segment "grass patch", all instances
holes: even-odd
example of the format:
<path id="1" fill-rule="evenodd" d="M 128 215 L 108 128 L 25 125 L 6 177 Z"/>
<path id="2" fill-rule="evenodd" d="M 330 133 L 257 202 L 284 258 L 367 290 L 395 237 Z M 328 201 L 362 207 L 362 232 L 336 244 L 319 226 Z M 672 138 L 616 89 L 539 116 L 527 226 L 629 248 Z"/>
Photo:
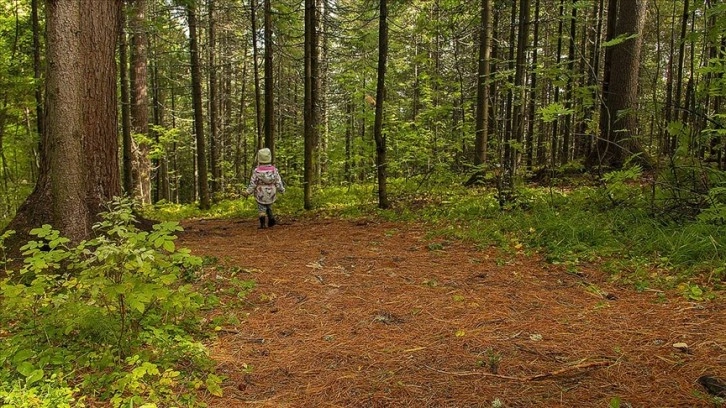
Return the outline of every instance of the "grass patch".
<path id="1" fill-rule="evenodd" d="M 374 217 L 392 221 L 423 222 L 431 225 L 430 235 L 434 237 L 465 240 L 480 246 L 498 246 L 506 250 L 541 250 L 549 262 L 576 265 L 582 262 L 597 262 L 611 272 L 614 279 L 633 284 L 637 287 L 675 287 L 684 282 L 695 281 L 715 289 L 722 288 L 726 272 L 726 226 L 697 218 L 677 222 L 664 220 L 652 214 L 644 192 L 636 183 L 631 186 L 620 185 L 615 193 L 612 188 L 597 188 L 588 186 L 549 188 L 519 188 L 516 204 L 502 208 L 497 199 L 496 190 L 489 188 L 465 188 L 450 182 L 423 185 L 411 180 L 389 180 L 389 189 L 392 205 L 388 210 L 377 209 L 377 191 L 375 185 L 331 186 L 314 192 L 314 210 L 307 212 L 302 209 L 303 190 L 292 186 L 276 203 L 276 211 L 284 216 L 316 216 L 351 218 Z M 202 212 L 192 206 L 162 205 L 145 210 L 149 217 L 161 220 L 177 220 L 202 217 L 220 218 L 255 217 L 257 210 L 253 199 L 218 202 L 210 211 Z M 628 200 L 612 200 L 615 194 Z"/>

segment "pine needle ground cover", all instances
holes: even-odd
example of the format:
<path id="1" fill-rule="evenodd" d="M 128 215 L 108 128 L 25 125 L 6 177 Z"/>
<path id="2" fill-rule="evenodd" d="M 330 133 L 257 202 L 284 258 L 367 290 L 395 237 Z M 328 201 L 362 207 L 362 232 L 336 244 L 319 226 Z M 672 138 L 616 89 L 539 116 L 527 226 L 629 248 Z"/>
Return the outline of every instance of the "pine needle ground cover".
<path id="1" fill-rule="evenodd" d="M 653 274 L 664 273 L 650 263 L 653 258 L 618 257 L 615 250 L 606 257 L 625 260 L 618 269 L 615 261 L 602 262 L 589 248 L 560 251 L 564 245 L 539 248 L 523 237 L 549 234 L 547 217 L 524 229 L 526 214 L 501 218 L 502 209 L 480 205 L 486 196 L 478 196 L 476 206 L 443 195 L 425 194 L 419 211 L 410 211 L 415 203 L 369 217 L 326 217 L 324 208 L 317 217 L 287 216 L 280 227 L 257 231 L 253 217 L 186 221 L 179 241 L 198 255 L 214 256 L 222 267 L 209 278 L 219 282 L 255 281 L 255 287 L 243 302 L 231 290 L 220 299 L 234 307 L 219 314 L 218 338 L 210 346 L 222 382 L 223 398 L 207 396 L 209 406 L 258 406 L 281 407 L 338 406 L 385 407 L 401 406 L 458 407 L 603 406 L 717 406 L 724 401 L 707 393 L 696 381 L 704 374 L 726 377 L 726 309 L 716 277 L 688 272 L 688 277 L 672 277 L 659 286 Z M 599 248 L 618 247 L 611 235 L 592 232 L 590 239 Z M 645 283 L 624 276 L 640 265 Z M 508 222 L 511 228 L 492 231 Z M 583 246 L 587 234 L 576 239 Z"/>

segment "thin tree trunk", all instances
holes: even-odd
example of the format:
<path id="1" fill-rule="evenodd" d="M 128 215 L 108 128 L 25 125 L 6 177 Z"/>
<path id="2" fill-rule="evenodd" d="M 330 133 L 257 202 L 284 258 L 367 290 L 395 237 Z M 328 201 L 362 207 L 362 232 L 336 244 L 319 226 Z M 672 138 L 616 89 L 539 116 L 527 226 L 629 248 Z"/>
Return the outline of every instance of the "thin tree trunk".
<path id="1" fill-rule="evenodd" d="M 265 48 L 264 68 L 265 74 L 265 142 L 265 146 L 270 149 L 274 160 L 275 156 L 274 133 L 275 135 L 274 106 L 274 96 L 273 67 L 273 58 L 272 23 L 272 15 L 271 0 L 265 0 L 264 26 Z"/>
<path id="2" fill-rule="evenodd" d="M 128 46 L 126 30 L 126 12 L 121 12 L 120 16 L 119 55 L 120 88 L 121 98 L 121 111 L 122 151 L 123 177 L 123 190 L 128 196 L 132 196 L 134 191 L 133 172 L 133 152 L 131 130 L 130 107 L 129 73 L 128 56 Z"/>
<path id="3" fill-rule="evenodd" d="M 250 0 L 251 18 L 251 29 L 253 57 L 254 84 L 255 92 L 255 99 L 256 141 L 256 149 L 259 149 L 263 147 L 262 129 L 262 113 L 261 90 L 259 74 L 259 64 L 257 40 L 257 20 L 256 13 L 258 5 L 257 0 Z"/>
<path id="4" fill-rule="evenodd" d="M 510 177 L 514 177 L 516 173 L 522 146 L 524 139 L 524 111 L 526 90 L 525 87 L 526 57 L 525 53 L 529 36 L 530 0 L 520 0 L 519 10 L 517 43 L 516 48 L 516 61 L 513 96 L 515 96 L 513 110 L 512 126 L 515 146 L 510 145 L 509 161 Z M 513 187 L 513 178 L 510 182 L 510 187 Z"/>
<path id="5" fill-rule="evenodd" d="M 675 94 L 673 102 L 675 111 L 672 119 L 676 119 L 680 117 L 679 112 L 683 112 L 683 120 L 685 123 L 686 112 L 683 108 L 687 102 L 682 101 L 683 80 L 683 76 L 685 56 L 685 47 L 690 5 L 689 0 L 683 0 L 683 9 L 681 17 L 681 21 L 680 34 L 678 44 L 678 56 L 676 76 L 676 80 L 674 85 L 675 89 Z M 676 134 L 673 138 L 671 146 L 673 153 L 678 149 L 678 138 Z"/>
<path id="6" fill-rule="evenodd" d="M 534 162 L 534 153 L 535 137 L 534 126 L 536 119 L 537 76 L 538 64 L 539 30 L 540 32 L 540 0 L 535 0 L 535 7 L 533 36 L 532 57 L 532 68 L 530 72 L 530 91 L 528 103 L 528 131 L 527 129 L 528 141 L 526 151 L 526 166 L 527 170 L 531 170 Z"/>
<path id="7" fill-rule="evenodd" d="M 567 71 L 567 81 L 565 93 L 565 110 L 568 112 L 563 119 L 563 127 L 562 144 L 560 152 L 560 164 L 566 164 L 571 158 L 572 131 L 574 116 L 571 112 L 574 104 L 574 88 L 575 74 L 574 70 L 575 66 L 575 49 L 576 33 L 577 11 L 576 4 L 578 0 L 572 0 L 572 6 L 569 33 L 569 41 Z"/>
<path id="8" fill-rule="evenodd" d="M 491 59 L 492 15 L 492 5 L 491 0 L 481 0 L 480 9 L 480 17 L 481 19 L 479 31 L 480 35 L 477 86 L 476 122 L 475 127 L 476 134 L 475 139 L 475 148 L 474 163 L 477 167 L 487 162 L 487 153 L 489 122 L 489 100 Z"/>
<path id="9" fill-rule="evenodd" d="M 146 12 L 146 0 L 134 0 L 131 4 L 132 8 L 130 24 L 131 30 L 131 85 L 130 89 L 131 93 L 131 130 L 134 149 L 134 161 L 133 165 L 134 181 L 134 197 L 146 204 L 151 204 L 151 165 L 149 155 L 150 147 L 147 142 L 135 142 L 132 135 L 136 134 L 149 137 L 148 91 L 147 52 L 147 38 L 145 26 Z"/>
<path id="10" fill-rule="evenodd" d="M 238 129 L 236 133 L 237 140 L 235 144 L 235 160 L 234 164 L 236 184 L 242 185 L 245 181 L 244 172 L 246 168 L 247 148 L 246 123 L 246 106 L 247 62 L 247 54 L 248 50 L 245 45 L 243 56 L 243 60 L 242 75 L 238 80 L 241 84 L 238 116 L 237 121 L 238 125 Z M 245 161 L 243 164 L 243 157 Z"/>
<path id="11" fill-rule="evenodd" d="M 514 87 L 510 87 L 507 91 L 505 110 L 504 127 L 503 137 L 500 138 L 502 146 L 502 153 L 500 158 L 500 162 L 504 171 L 506 182 L 513 180 L 512 167 L 509 166 L 512 164 L 512 144 L 515 139 L 513 127 L 513 121 Z M 516 0 L 511 3 L 512 10 L 511 11 L 508 46 L 509 50 L 508 57 L 508 69 L 510 73 L 508 76 L 508 82 L 513 85 L 515 81 L 513 74 L 516 69 L 516 61 L 515 63 L 517 45 L 516 38 L 517 6 L 521 0 Z"/>
<path id="12" fill-rule="evenodd" d="M 318 129 L 317 100 L 318 95 L 317 78 L 319 74 L 318 70 L 317 51 L 317 8 L 315 0 L 305 0 L 305 64 L 304 68 L 305 82 L 304 123 L 304 206 L 306 210 L 312 209 L 312 188 L 315 182 L 315 172 L 316 166 L 315 153 Z"/>
<path id="13" fill-rule="evenodd" d="M 221 179 L 220 146 L 218 107 L 219 107 L 217 74 L 216 59 L 216 11 L 215 0 L 208 0 L 208 37 L 209 90 L 209 99 L 208 103 L 209 109 L 210 150 L 211 190 L 211 198 L 215 203 L 219 197 Z"/>
<path id="14" fill-rule="evenodd" d="M 385 209 L 390 207 L 387 194 L 387 172 L 386 137 L 383 133 L 382 125 L 383 123 L 383 110 L 385 95 L 385 76 L 387 64 L 388 48 L 388 24 L 387 19 L 388 13 L 387 4 L 387 0 L 379 0 L 379 29 L 377 79 L 376 104 L 375 109 L 374 136 L 376 147 L 376 162 L 377 172 L 379 208 Z"/>
<path id="15" fill-rule="evenodd" d="M 33 61 L 34 79 L 36 82 L 35 90 L 36 114 L 36 122 L 37 132 L 41 141 L 45 132 L 45 118 L 43 106 L 44 106 L 42 80 L 41 50 L 40 39 L 41 35 L 38 12 L 38 0 L 31 0 L 31 7 L 33 34 Z"/>
<path id="16" fill-rule="evenodd" d="M 200 61 L 198 45 L 197 28 L 197 18 L 194 4 L 190 4 L 187 9 L 189 29 L 192 91 L 192 98 L 194 114 L 194 123 L 196 143 L 197 183 L 200 210 L 208 210 L 211 206 L 208 183 L 206 149 L 203 113 Z"/>
<path id="17" fill-rule="evenodd" d="M 353 180 L 352 170 L 353 166 L 352 159 L 352 147 L 353 135 L 355 124 L 355 117 L 353 113 L 353 102 L 349 99 L 346 104 L 346 109 L 345 146 L 345 158 L 344 169 L 345 179 L 347 183 L 352 184 Z"/>
<path id="18" fill-rule="evenodd" d="M 560 119 L 556 117 L 552 124 L 551 156 L 551 164 L 552 168 L 555 168 L 560 159 L 559 149 L 560 139 L 559 123 Z M 560 0 L 558 24 L 558 35 L 556 57 L 556 62 L 557 70 L 560 69 L 562 49 L 564 18 L 564 8 L 565 0 Z M 559 85 L 555 85 L 554 90 L 554 103 L 559 105 L 560 99 L 560 89 Z M 612 4 L 618 0 L 610 0 Z"/>

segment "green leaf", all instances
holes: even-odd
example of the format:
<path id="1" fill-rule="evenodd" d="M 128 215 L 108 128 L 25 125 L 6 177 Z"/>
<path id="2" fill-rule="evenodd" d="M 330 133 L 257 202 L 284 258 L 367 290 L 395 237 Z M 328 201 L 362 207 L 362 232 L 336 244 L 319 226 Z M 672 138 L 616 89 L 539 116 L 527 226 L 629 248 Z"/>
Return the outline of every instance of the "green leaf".
<path id="1" fill-rule="evenodd" d="M 18 365 L 17 370 L 19 373 L 25 377 L 29 377 L 35 370 L 36 372 L 36 368 L 31 362 L 27 361 L 25 361 Z"/>
<path id="2" fill-rule="evenodd" d="M 206 387 L 209 392 L 213 395 L 218 397 L 222 397 L 223 393 L 222 389 L 220 385 L 222 381 L 220 377 L 216 376 L 217 375 L 210 374 L 207 378 L 205 382 Z"/>
<path id="3" fill-rule="evenodd" d="M 145 303 L 140 300 L 136 298 L 130 298 L 132 297 L 128 298 L 128 303 L 129 307 L 133 309 L 138 311 L 140 313 L 144 313 L 145 309 Z"/>
<path id="4" fill-rule="evenodd" d="M 33 370 L 30 374 L 26 376 L 26 385 L 30 385 L 42 379 L 44 375 L 44 371 L 41 369 L 35 369 L 37 370 Z"/>
<path id="5" fill-rule="evenodd" d="M 34 351 L 29 349 L 23 349 L 19 351 L 14 355 L 13 360 L 14 364 L 18 364 L 27 360 L 36 354 L 35 353 Z"/>
<path id="6" fill-rule="evenodd" d="M 170 240 L 165 240 L 167 241 L 164 241 L 163 247 L 166 251 L 170 252 L 174 252 L 175 248 L 175 246 L 174 242 Z"/>

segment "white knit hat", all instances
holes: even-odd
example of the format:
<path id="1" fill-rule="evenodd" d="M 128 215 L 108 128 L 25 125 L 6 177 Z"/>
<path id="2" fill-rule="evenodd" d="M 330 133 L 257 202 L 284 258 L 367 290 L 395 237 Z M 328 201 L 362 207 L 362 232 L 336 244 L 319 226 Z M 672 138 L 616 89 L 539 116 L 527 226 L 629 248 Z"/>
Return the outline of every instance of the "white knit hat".
<path id="1" fill-rule="evenodd" d="M 272 160 L 272 157 L 271 152 L 269 148 L 263 148 L 258 151 L 257 155 L 257 159 L 258 163 L 263 164 L 271 164 Z"/>

